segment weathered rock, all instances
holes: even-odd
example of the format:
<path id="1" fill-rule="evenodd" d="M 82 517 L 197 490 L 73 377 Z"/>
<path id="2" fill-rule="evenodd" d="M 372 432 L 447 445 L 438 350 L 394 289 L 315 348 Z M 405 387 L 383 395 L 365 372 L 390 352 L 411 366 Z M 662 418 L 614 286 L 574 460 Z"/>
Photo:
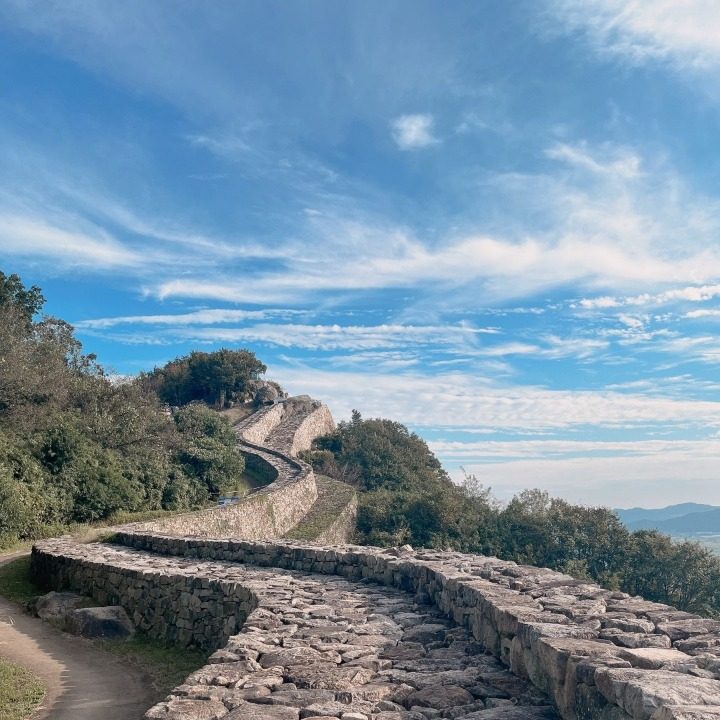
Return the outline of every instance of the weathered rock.
<path id="1" fill-rule="evenodd" d="M 335 694 L 333 690 L 317 689 L 300 689 L 291 691 L 278 691 L 258 699 L 255 701 L 263 704 L 282 705 L 299 708 L 309 706 L 318 703 L 329 702 L 335 700 Z"/>
<path id="2" fill-rule="evenodd" d="M 668 664 L 687 661 L 688 659 L 687 655 L 675 649 L 653 648 L 639 648 L 635 649 L 621 649 L 618 656 L 629 661 L 633 667 L 644 669 L 658 669 Z"/>
<path id="3" fill-rule="evenodd" d="M 661 670 L 654 671 L 635 669 L 601 669 L 595 672 L 595 684 L 606 700 L 620 707 L 636 720 L 649 720 L 660 707 L 675 705 L 701 705 L 720 706 L 720 682 L 716 681 L 685 676 L 679 682 L 677 674 Z"/>
<path id="4" fill-rule="evenodd" d="M 135 634 L 135 629 L 125 610 L 119 606 L 108 606 L 106 607 L 94 607 L 80 608 L 73 611 L 67 616 L 67 627 L 72 632 L 90 638 L 127 639 Z"/>
<path id="5" fill-rule="evenodd" d="M 278 705 L 272 706 L 249 703 L 244 703 L 232 711 L 228 714 L 223 716 L 223 720 L 299 720 L 299 710 L 296 708 Z"/>
<path id="6" fill-rule="evenodd" d="M 315 662 L 323 659 L 322 654 L 316 650 L 306 647 L 288 648 L 281 648 L 264 654 L 259 657 L 259 662 L 262 667 L 267 668 L 275 666 L 285 666 L 296 665 L 302 662 Z"/>
<path id="7" fill-rule="evenodd" d="M 295 683 L 299 688 L 321 688 L 339 690 L 348 690 L 360 685 L 367 683 L 372 679 L 374 672 L 368 669 L 359 667 L 339 667 L 334 664 L 317 662 L 304 665 L 296 665 L 287 667 L 284 676 L 287 681 Z"/>
<path id="8" fill-rule="evenodd" d="M 64 623 L 70 612 L 89 604 L 89 598 L 73 593 L 52 591 L 44 595 L 39 597 L 35 600 L 34 609 L 35 614 L 43 620 Z"/>
<path id="9" fill-rule="evenodd" d="M 178 699 L 161 703 L 150 710 L 145 714 L 146 720 L 217 720 L 228 717 L 227 709 L 223 703 L 213 700 L 190 700 Z"/>
<path id="10" fill-rule="evenodd" d="M 553 707 L 547 706 L 523 707 L 505 705 L 499 707 L 489 708 L 465 715 L 462 720 L 554 720 L 558 717 Z"/>
<path id="11" fill-rule="evenodd" d="M 446 625 L 429 623 L 425 624 L 416 625 L 406 630 L 402 637 L 404 642 L 427 643 L 444 639 L 447 629 Z"/>
<path id="12" fill-rule="evenodd" d="M 710 720 L 720 718 L 720 707 L 711 707 L 704 705 L 702 706 L 666 706 L 659 709 L 652 715 L 651 720 Z"/>
<path id="13" fill-rule="evenodd" d="M 442 710 L 459 705 L 465 705 L 473 701 L 473 695 L 462 687 L 449 685 L 433 685 L 418 691 L 409 696 L 406 703 L 412 706 L 430 707 L 435 709 Z"/>

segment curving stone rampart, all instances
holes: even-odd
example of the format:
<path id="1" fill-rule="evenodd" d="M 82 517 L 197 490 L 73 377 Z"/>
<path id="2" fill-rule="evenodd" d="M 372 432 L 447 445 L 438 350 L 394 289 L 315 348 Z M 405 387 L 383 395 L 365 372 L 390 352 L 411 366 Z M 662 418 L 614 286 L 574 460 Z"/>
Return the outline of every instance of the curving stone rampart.
<path id="1" fill-rule="evenodd" d="M 253 719 L 296 720 L 307 717 L 340 718 L 349 720 L 426 720 L 437 717 L 518 720 L 558 720 L 553 706 L 529 682 L 516 678 L 460 627 L 453 625 L 436 609 L 396 589 L 325 575 L 254 567 L 221 561 L 165 556 L 131 549 L 54 540 L 41 543 L 34 549 L 32 567 L 38 579 L 125 605 L 149 635 L 209 648 L 224 646 L 210 657 L 208 665 L 194 673 L 163 702 L 148 710 L 147 720 Z M 244 621 L 241 632 L 231 633 L 240 620 Z"/>
<path id="2" fill-rule="evenodd" d="M 562 573 L 487 557 L 436 551 L 393 551 L 357 546 L 328 548 L 284 542 L 215 541 L 120 533 L 115 540 L 128 546 L 161 553 L 343 576 L 353 581 L 371 581 L 405 590 L 421 601 L 429 601 L 457 623 L 466 627 L 483 647 L 494 654 L 519 677 L 527 679 L 552 698 L 563 718 L 621 720 L 683 720 L 720 717 L 720 622 L 582 582 Z"/>
<path id="3" fill-rule="evenodd" d="M 335 426 L 328 407 L 305 396 L 300 396 L 269 407 L 262 408 L 235 426 L 239 444 L 249 466 L 272 481 L 234 505 L 178 515 L 170 518 L 134 525 L 137 529 L 206 537 L 228 536 L 258 539 L 280 537 L 286 534 L 306 516 L 318 498 L 317 484 L 311 467 L 295 457 L 300 450 L 309 448 L 314 439 L 333 430 Z M 341 525 L 347 534 L 348 522 L 345 516 Z M 345 514 L 353 514 L 351 507 Z"/>
<path id="4" fill-rule="evenodd" d="M 237 427 L 242 449 L 273 469 L 275 480 L 238 506 L 201 512 L 164 522 L 121 527 L 113 540 L 118 546 L 76 544 L 60 540 L 41 542 L 33 550 L 33 574 L 49 586 L 91 593 L 97 601 L 121 603 L 147 634 L 169 641 L 219 650 L 208 665 L 145 716 L 150 720 L 252 719 L 291 720 L 339 718 L 343 720 L 551 720 L 559 715 L 566 720 L 720 720 L 720 622 L 590 584 L 548 569 L 522 566 L 495 558 L 437 551 L 336 545 L 332 547 L 279 540 L 257 541 L 285 534 L 305 518 L 317 495 L 317 482 L 311 468 L 292 456 L 333 423 L 328 412 L 312 400 L 303 399 L 263 410 Z M 337 541 L 354 510 L 353 499 L 338 507 L 335 520 L 313 538 Z"/>

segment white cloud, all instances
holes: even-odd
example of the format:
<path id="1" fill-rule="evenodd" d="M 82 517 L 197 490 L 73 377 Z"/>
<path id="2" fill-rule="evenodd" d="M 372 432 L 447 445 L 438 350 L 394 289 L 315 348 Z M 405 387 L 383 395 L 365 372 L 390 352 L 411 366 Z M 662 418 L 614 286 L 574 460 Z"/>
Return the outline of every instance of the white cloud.
<path id="1" fill-rule="evenodd" d="M 717 66 L 720 61 L 720 14 L 715 0 L 653 0 L 649 2 L 642 0 L 551 0 L 551 7 L 570 30 L 584 30 L 597 51 L 621 55 L 636 63 L 652 59 L 664 59 L 681 66 L 704 68 Z"/>
<path id="2" fill-rule="evenodd" d="M 483 484 L 491 486 L 495 495 L 504 501 L 526 488 L 538 488 L 572 502 L 591 505 L 661 507 L 698 498 L 709 503 L 720 504 L 720 488 L 717 483 L 717 468 L 720 461 L 720 446 L 716 443 L 713 448 L 699 454 L 696 450 L 607 457 L 590 456 L 556 459 L 533 459 L 502 462 L 475 463 L 467 459 L 461 463 L 468 472 L 474 473 Z M 461 475 L 460 471 L 451 473 L 459 480 Z"/>
<path id="3" fill-rule="evenodd" d="M 598 159 L 597 155 L 589 150 L 586 142 L 574 146 L 567 143 L 559 143 L 546 150 L 546 155 L 553 159 L 562 161 L 600 175 L 608 175 L 630 179 L 636 178 L 640 173 L 641 159 L 637 154 L 626 148 L 619 148 L 608 146 L 609 157 L 605 159 Z"/>
<path id="4" fill-rule="evenodd" d="M 266 343 L 283 347 L 295 347 L 318 350 L 364 350 L 378 348 L 397 348 L 416 345 L 450 346 L 475 345 L 479 335 L 495 333 L 492 329 L 472 327 L 465 325 L 420 326 L 392 324 L 372 326 L 279 324 L 263 324 L 240 328 L 203 328 L 177 329 L 177 335 L 198 340 L 231 343 Z"/>
<path id="5" fill-rule="evenodd" d="M 310 394 L 326 401 L 337 416 L 347 418 L 354 407 L 367 416 L 389 417 L 419 428 L 492 428 L 497 431 L 543 431 L 584 427 L 609 428 L 671 426 L 691 425 L 705 428 L 720 427 L 720 402 L 647 395 L 626 392 L 549 390 L 530 386 L 498 386 L 492 380 L 470 373 L 450 373 L 433 376 L 416 373 L 393 374 L 389 373 L 333 372 L 304 367 L 273 367 L 270 374 L 293 392 Z"/>
<path id="6" fill-rule="evenodd" d="M 403 115 L 393 120 L 391 125 L 393 137 L 398 146 L 403 150 L 409 150 L 431 146 L 440 142 L 433 134 L 433 129 L 434 121 L 432 116 L 428 114 L 414 114 L 412 115 Z"/>
<path id="7" fill-rule="evenodd" d="M 85 227 L 58 227 L 40 218 L 0 213 L 0 227 L 2 227 L 3 238 L 0 250 L 3 254 L 31 257 L 39 256 L 67 266 L 84 266 L 94 268 L 104 268 L 140 266 L 143 262 L 143 257 L 120 243 L 103 230 L 76 223 Z"/>
<path id="8" fill-rule="evenodd" d="M 576 304 L 583 309 L 605 309 L 631 306 L 660 305 L 673 302 L 704 302 L 712 299 L 720 295 L 720 285 L 714 283 L 713 285 L 693 286 L 672 289 L 658 293 L 644 293 L 639 295 L 619 297 L 607 296 L 580 299 Z M 686 317 L 699 317 L 702 315 L 690 313 Z M 692 311 L 696 313 L 701 313 L 709 311 Z"/>
<path id="9" fill-rule="evenodd" d="M 720 309 L 715 308 L 713 309 L 700 309 L 687 312 L 684 317 L 691 319 L 706 318 L 720 318 Z"/>
<path id="10" fill-rule="evenodd" d="M 260 310 L 254 311 L 230 309 L 204 309 L 187 313 L 125 316 L 88 319 L 74 323 L 76 328 L 87 329 L 105 329 L 115 327 L 119 325 L 147 325 L 180 327 L 190 325 L 208 325 L 223 324 L 248 320 L 260 320 L 278 316 L 282 317 L 299 314 L 303 311 L 293 310 Z"/>
<path id="11" fill-rule="evenodd" d="M 346 245 L 337 255 L 329 253 L 324 243 L 316 243 L 317 253 L 311 247 L 303 258 L 286 257 L 284 271 L 252 275 L 241 282 L 217 280 L 176 279 L 162 282 L 151 291 L 160 298 L 185 297 L 256 303 L 297 301 L 319 292 L 427 286 L 428 283 L 446 283 L 450 288 L 477 282 L 472 294 L 489 301 L 529 295 L 545 289 L 568 284 L 617 286 L 666 284 L 695 278 L 710 279 L 720 276 L 720 256 L 710 251 L 674 258 L 655 254 L 652 249 L 623 248 L 610 239 L 567 236 L 557 241 L 547 238 L 529 239 L 519 242 L 481 236 L 467 237 L 432 250 L 417 239 L 397 231 L 388 231 L 383 248 L 374 243 L 368 246 Z M 593 308 L 595 300 L 580 300 L 580 307 Z M 614 307 L 612 299 L 602 298 L 603 307 Z"/>

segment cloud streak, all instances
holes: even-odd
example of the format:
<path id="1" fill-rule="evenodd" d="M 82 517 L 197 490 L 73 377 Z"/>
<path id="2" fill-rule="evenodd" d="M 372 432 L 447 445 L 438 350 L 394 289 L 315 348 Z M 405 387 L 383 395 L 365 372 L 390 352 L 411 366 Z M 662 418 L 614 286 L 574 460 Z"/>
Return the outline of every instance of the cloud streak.
<path id="1" fill-rule="evenodd" d="M 669 61 L 679 66 L 707 69 L 720 65 L 720 18 L 714 0 L 655 0 L 651 2 L 638 2 L 634 0 L 552 0 L 551 6 L 555 14 L 565 23 L 569 30 L 583 30 L 594 48 L 598 53 L 619 55 L 637 63 L 660 59 Z"/>

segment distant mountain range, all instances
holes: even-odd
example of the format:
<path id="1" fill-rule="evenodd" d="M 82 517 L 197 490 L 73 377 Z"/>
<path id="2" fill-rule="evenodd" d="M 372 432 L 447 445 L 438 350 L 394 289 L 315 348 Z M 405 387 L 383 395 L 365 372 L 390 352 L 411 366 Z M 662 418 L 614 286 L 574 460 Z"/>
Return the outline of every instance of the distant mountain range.
<path id="1" fill-rule="evenodd" d="M 635 508 L 615 510 L 621 520 L 630 530 L 655 529 L 673 535 L 693 535 L 703 533 L 715 533 L 720 534 L 720 507 L 711 505 L 695 503 L 682 503 L 658 509 Z"/>

